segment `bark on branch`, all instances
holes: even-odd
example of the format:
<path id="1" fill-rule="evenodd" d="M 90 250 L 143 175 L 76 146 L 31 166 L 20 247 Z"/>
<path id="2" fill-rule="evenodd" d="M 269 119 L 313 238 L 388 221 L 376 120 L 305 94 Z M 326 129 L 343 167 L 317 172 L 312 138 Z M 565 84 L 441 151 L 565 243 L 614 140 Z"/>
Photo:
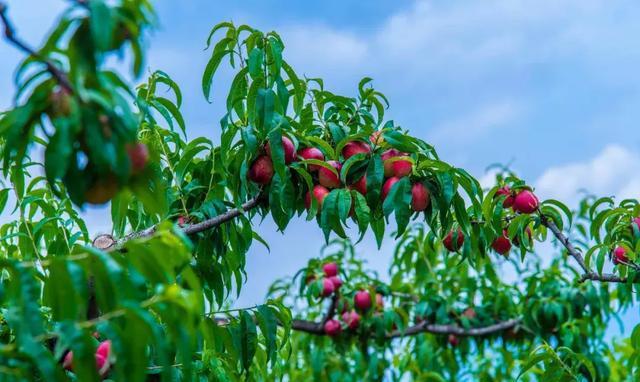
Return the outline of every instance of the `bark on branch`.
<path id="1" fill-rule="evenodd" d="M 589 280 L 604 282 L 610 282 L 623 283 L 627 281 L 627 278 L 622 278 L 613 274 L 599 274 L 591 270 L 587 265 L 583 257 L 581 252 L 574 247 L 569 240 L 560 230 L 551 219 L 540 213 L 541 223 L 549 229 L 560 243 L 564 246 L 570 256 L 573 257 L 581 268 L 583 273 L 579 281 L 582 282 Z"/>

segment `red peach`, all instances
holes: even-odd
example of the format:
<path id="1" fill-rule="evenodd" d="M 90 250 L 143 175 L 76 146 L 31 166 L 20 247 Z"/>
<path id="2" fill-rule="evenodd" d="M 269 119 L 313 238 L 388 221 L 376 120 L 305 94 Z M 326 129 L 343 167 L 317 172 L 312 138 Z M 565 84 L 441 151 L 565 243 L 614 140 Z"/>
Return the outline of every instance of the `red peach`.
<path id="1" fill-rule="evenodd" d="M 320 184 L 328 188 L 335 188 L 339 187 L 341 183 L 340 181 L 339 174 L 342 167 L 342 163 L 335 161 L 328 161 L 327 163 L 331 166 L 337 171 L 338 175 L 335 174 L 330 170 L 324 167 L 321 167 L 318 172 L 318 179 Z"/>
<path id="2" fill-rule="evenodd" d="M 428 190 L 423 183 L 414 183 L 412 187 L 412 197 L 411 206 L 414 211 L 418 212 L 419 211 L 423 211 L 429 207 L 430 203 L 430 194 Z"/>
<path id="3" fill-rule="evenodd" d="M 358 309 L 364 311 L 370 309 L 372 304 L 371 297 L 368 291 L 364 290 L 360 290 L 362 291 L 357 292 L 354 297 L 354 304 L 357 310 Z"/>
<path id="4" fill-rule="evenodd" d="M 323 297 L 327 297 L 334 293 L 335 292 L 335 288 L 334 284 L 330 279 L 326 278 L 325 278 L 321 281 L 323 281 L 323 286 L 322 295 Z"/>
<path id="5" fill-rule="evenodd" d="M 292 141 L 287 137 L 282 135 L 282 146 L 284 153 L 285 164 L 289 164 L 295 160 L 295 147 Z M 269 142 L 266 143 L 265 149 L 268 156 L 272 157 L 270 146 Z"/>
<path id="6" fill-rule="evenodd" d="M 352 310 L 353 311 L 344 312 L 342 315 L 342 319 L 347 325 L 349 329 L 354 330 L 359 326 L 360 318 L 360 317 L 358 313 Z"/>
<path id="7" fill-rule="evenodd" d="M 515 211 L 520 213 L 529 214 L 538 209 L 539 203 L 538 199 L 531 191 L 527 190 L 521 190 L 516 196 L 514 200 L 513 207 Z"/>
<path id="8" fill-rule="evenodd" d="M 626 253 L 626 251 L 624 247 L 619 246 L 614 249 L 613 254 L 613 263 L 617 265 L 620 264 L 629 262 L 629 259 Z"/>
<path id="9" fill-rule="evenodd" d="M 502 236 L 498 237 L 494 240 L 492 244 L 492 248 L 498 253 L 502 255 L 506 255 L 510 250 L 512 245 L 511 246 L 511 241 L 509 239 L 508 234 L 506 230 L 504 230 Z"/>
<path id="10" fill-rule="evenodd" d="M 147 146 L 143 143 L 137 142 L 134 144 L 130 144 L 126 146 L 126 150 L 131 164 L 131 170 L 132 174 L 137 174 L 144 170 L 148 162 L 149 158 L 149 152 Z"/>
<path id="11" fill-rule="evenodd" d="M 309 159 L 313 159 L 317 160 L 324 161 L 325 158 L 323 153 L 318 149 L 314 147 L 307 147 L 298 151 L 298 156 L 306 160 Z M 318 171 L 322 167 L 318 165 L 310 164 L 308 166 L 309 171 L 312 172 Z"/>
<path id="12" fill-rule="evenodd" d="M 458 228 L 457 233 L 456 243 L 453 242 L 453 238 L 454 234 L 453 230 L 449 232 L 445 238 L 444 237 L 443 243 L 446 249 L 451 252 L 455 252 L 461 248 L 464 242 L 464 234 L 460 228 Z"/>
<path id="13" fill-rule="evenodd" d="M 385 200 L 393 185 L 398 182 L 401 179 L 396 177 L 392 177 L 387 179 L 383 185 L 381 193 L 381 200 Z"/>
<path id="14" fill-rule="evenodd" d="M 456 347 L 459 343 L 459 339 L 456 335 L 452 334 L 449 334 L 448 338 L 448 342 L 451 346 Z"/>
<path id="15" fill-rule="evenodd" d="M 338 273 L 338 267 L 336 263 L 332 262 L 323 265 L 323 271 L 325 275 L 325 276 L 329 277 L 336 276 Z"/>
<path id="16" fill-rule="evenodd" d="M 413 165 L 411 161 L 409 160 L 403 160 L 399 159 L 392 162 L 392 168 L 393 176 L 398 177 L 403 177 L 411 174 Z"/>
<path id="17" fill-rule="evenodd" d="M 338 320 L 333 319 L 329 319 L 324 325 L 324 332 L 329 336 L 333 337 L 339 335 L 341 331 L 342 330 L 341 325 Z"/>
<path id="18" fill-rule="evenodd" d="M 366 179 L 366 175 L 363 175 L 360 179 L 351 185 L 351 187 L 363 195 L 366 195 L 367 190 L 366 187 L 366 183 L 367 183 Z"/>
<path id="19" fill-rule="evenodd" d="M 375 131 L 370 135 L 369 140 L 372 144 L 376 145 L 380 145 L 385 142 L 384 138 L 381 131 Z"/>
<path id="20" fill-rule="evenodd" d="M 354 155 L 362 153 L 367 154 L 371 152 L 371 149 L 369 145 L 363 142 L 359 141 L 353 141 L 346 143 L 342 150 L 342 154 L 345 160 L 345 161 Z"/>
<path id="21" fill-rule="evenodd" d="M 332 276 L 328 279 L 333 283 L 335 291 L 338 291 L 341 287 L 343 284 L 342 280 L 337 276 Z"/>
<path id="22" fill-rule="evenodd" d="M 252 164 L 249 170 L 247 175 L 250 180 L 255 183 L 265 185 L 270 183 L 274 173 L 273 165 L 270 157 L 263 155 L 257 158 Z"/>
<path id="23" fill-rule="evenodd" d="M 384 168 L 384 175 L 385 177 L 389 177 L 393 176 L 394 171 L 393 170 L 393 163 L 387 159 L 389 159 L 400 155 L 402 153 L 397 150 L 392 148 L 392 149 L 387 150 L 381 154 L 381 158 L 383 162 Z"/>
<path id="24" fill-rule="evenodd" d="M 307 192 L 305 196 L 305 207 L 310 210 L 311 206 L 311 195 L 313 192 L 313 196 L 318 204 L 318 211 L 320 211 L 323 203 L 324 198 L 331 192 L 327 188 L 320 185 L 315 185 L 312 192 Z"/>
<path id="25" fill-rule="evenodd" d="M 513 206 L 514 202 L 514 197 L 509 187 L 505 185 L 497 190 L 495 194 L 495 198 L 500 196 L 505 195 L 506 197 L 503 202 L 503 207 L 505 208 L 509 208 Z"/>

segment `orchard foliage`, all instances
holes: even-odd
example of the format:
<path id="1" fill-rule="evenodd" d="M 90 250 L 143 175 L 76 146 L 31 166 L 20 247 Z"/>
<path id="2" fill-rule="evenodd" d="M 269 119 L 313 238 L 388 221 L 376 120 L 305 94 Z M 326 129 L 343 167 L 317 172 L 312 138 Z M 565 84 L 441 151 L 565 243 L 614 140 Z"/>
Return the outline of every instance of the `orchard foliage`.
<path id="1" fill-rule="evenodd" d="M 203 97 L 227 106 L 221 120 L 219 145 L 206 137 L 189 138 L 180 88 L 166 72 L 154 71 L 133 90 L 125 78 L 138 78 L 144 66 L 143 39 L 156 18 L 148 1 L 75 0 L 37 52 L 16 37 L 3 2 L 0 10 L 7 40 L 27 54 L 16 73 L 15 106 L 0 116 L 0 147 L 3 173 L 0 207 L 12 219 L 0 226 L 0 379 L 5 380 L 289 380 L 415 380 L 632 381 L 640 378 L 640 325 L 633 330 L 629 339 L 612 344 L 604 339 L 605 329 L 636 302 L 640 246 L 639 201 L 586 196 L 575 211 L 556 200 L 538 200 L 531 187 L 508 170 L 499 172 L 495 186 L 485 190 L 471 174 L 442 160 L 432 146 L 384 116 L 390 102 L 364 77 L 351 97 L 330 92 L 321 79 L 301 76 L 286 62 L 281 36 L 226 22 L 214 27 L 205 44 L 211 56 L 202 74 Z M 283 233 L 294 218 L 315 221 L 328 242 L 321 256 L 292 278 L 275 282 L 264 305 L 230 310 L 231 294 L 240 292 L 246 279 L 246 255 L 254 240 L 269 246 L 254 230 L 254 223 L 269 215 Z M 369 270 L 354 245 L 371 231 L 380 247 L 383 239 L 396 241 L 387 283 Z M 112 233 L 92 239 L 78 211 L 86 205 L 111 203 Z M 235 71 L 226 100 L 210 99 L 220 65 L 228 65 Z M 133 64 L 129 73 L 117 73 L 110 63 L 121 55 Z M 537 243 L 552 240 L 555 248 L 540 256 Z"/>

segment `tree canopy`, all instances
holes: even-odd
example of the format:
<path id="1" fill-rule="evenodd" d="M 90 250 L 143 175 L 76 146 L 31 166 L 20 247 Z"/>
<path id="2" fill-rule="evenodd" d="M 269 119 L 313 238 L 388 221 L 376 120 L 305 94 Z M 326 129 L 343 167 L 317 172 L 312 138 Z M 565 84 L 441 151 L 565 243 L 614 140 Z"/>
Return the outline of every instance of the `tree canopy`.
<path id="1" fill-rule="evenodd" d="M 0 227 L 0 380 L 163 381 L 183 380 L 460 381 L 635 381 L 640 379 L 640 325 L 625 323 L 630 338 L 610 343 L 604 333 L 627 309 L 636 308 L 640 245 L 640 202 L 588 195 L 574 208 L 556 200 L 539 200 L 531 186 L 508 169 L 501 169 L 492 188 L 483 188 L 474 176 L 440 158 L 435 148 L 384 116 L 390 102 L 364 77 L 349 96 L 329 91 L 321 78 L 302 77 L 287 63 L 285 45 L 278 34 L 228 22 L 215 25 L 205 41 L 210 58 L 202 74 L 203 98 L 226 105 L 215 142 L 207 136 L 191 137 L 181 111 L 182 91 L 167 73 L 157 69 L 133 88 L 125 78 L 139 79 L 145 67 L 144 41 L 157 18 L 149 0 L 74 0 L 40 48 L 33 48 L 15 33 L 7 6 L 0 1 L 0 14 L 6 40 L 26 55 L 16 71 L 14 106 L 0 115 L 0 150 L 3 175 L 0 181 L 0 210 L 12 218 Z M 287 279 L 275 280 L 263 305 L 231 309 L 228 302 L 243 289 L 250 245 L 269 245 L 254 229 L 267 216 L 284 232 L 295 219 L 315 220 L 327 243 L 304 269 Z M 359 253 L 357 244 L 369 230 L 378 242 L 394 240 L 395 248 L 387 282 L 366 267 L 366 254 Z M 112 233 L 92 238 L 79 212 L 84 206 L 111 202 Z M 235 72 L 225 100 L 209 99 L 220 66 L 228 66 Z M 109 64 L 116 57 L 125 56 L 132 67 L 121 73 Z"/>

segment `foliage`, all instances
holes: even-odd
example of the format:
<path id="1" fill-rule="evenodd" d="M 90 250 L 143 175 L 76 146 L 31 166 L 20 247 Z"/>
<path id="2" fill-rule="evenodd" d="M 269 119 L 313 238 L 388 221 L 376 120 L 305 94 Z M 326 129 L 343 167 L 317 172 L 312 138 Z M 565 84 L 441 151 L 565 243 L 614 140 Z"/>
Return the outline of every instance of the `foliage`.
<path id="1" fill-rule="evenodd" d="M 605 328 L 634 303 L 640 245 L 639 201 L 586 196 L 575 212 L 556 200 L 545 200 L 528 213 L 506 203 L 532 188 L 510 171 L 499 172 L 495 187 L 485 190 L 471 174 L 440 159 L 435 148 L 384 117 L 388 101 L 365 77 L 352 98 L 327 91 L 321 78 L 300 77 L 284 58 L 284 43 L 278 35 L 226 22 L 215 26 L 206 42 L 211 55 L 202 77 L 203 96 L 209 99 L 217 70 L 227 61 L 235 72 L 226 100 L 219 145 L 205 137 L 188 138 L 180 88 L 167 73 L 156 71 L 134 90 L 106 62 L 117 53 L 133 61 L 132 74 L 138 77 L 143 66 L 143 37 L 155 18 L 148 1 L 74 1 L 36 54 L 29 54 L 17 70 L 15 107 L 0 116 L 0 144 L 3 173 L 0 207 L 14 218 L 0 227 L 0 380 L 9 380 L 221 380 L 418 380 L 629 381 L 639 379 L 640 328 L 636 327 L 629 339 L 611 345 L 604 340 Z M 231 292 L 239 293 L 246 279 L 246 255 L 254 240 L 269 246 L 252 228 L 258 219 L 270 216 L 283 232 L 293 219 L 315 220 L 328 242 L 321 256 L 292 278 L 275 282 L 264 305 L 230 310 Z M 349 237 L 372 231 L 379 246 L 393 224 L 396 246 L 387 282 L 367 270 Z M 92 240 L 78 209 L 111 201 L 112 235 Z M 99 374 L 94 359 L 99 340 L 112 343 L 108 372 Z M 329 276 L 322 266 L 336 262 L 342 286 L 325 291 Z M 325 176 L 336 178 L 322 201 L 310 194 Z M 554 237 L 553 259 L 542 259 L 535 246 Z M 274 167 L 265 181 L 252 181 L 258 162 Z M 318 148 L 325 160 L 295 155 L 295 149 Z M 358 307 L 353 298 L 367 290 L 372 309 Z M 342 333 L 331 337 L 323 325 L 336 317 Z M 515 248 L 497 256 L 494 243 L 504 240 Z M 623 247 L 626 259 L 610 264 L 610 253 Z M 357 312 L 360 320 L 353 328 L 344 313 Z M 504 277 L 509 269 L 519 276 L 516 281 Z M 416 186 L 426 197 L 417 204 Z M 31 159 L 44 151 L 44 162 Z M 71 351 L 73 363 L 65 366 Z"/>

